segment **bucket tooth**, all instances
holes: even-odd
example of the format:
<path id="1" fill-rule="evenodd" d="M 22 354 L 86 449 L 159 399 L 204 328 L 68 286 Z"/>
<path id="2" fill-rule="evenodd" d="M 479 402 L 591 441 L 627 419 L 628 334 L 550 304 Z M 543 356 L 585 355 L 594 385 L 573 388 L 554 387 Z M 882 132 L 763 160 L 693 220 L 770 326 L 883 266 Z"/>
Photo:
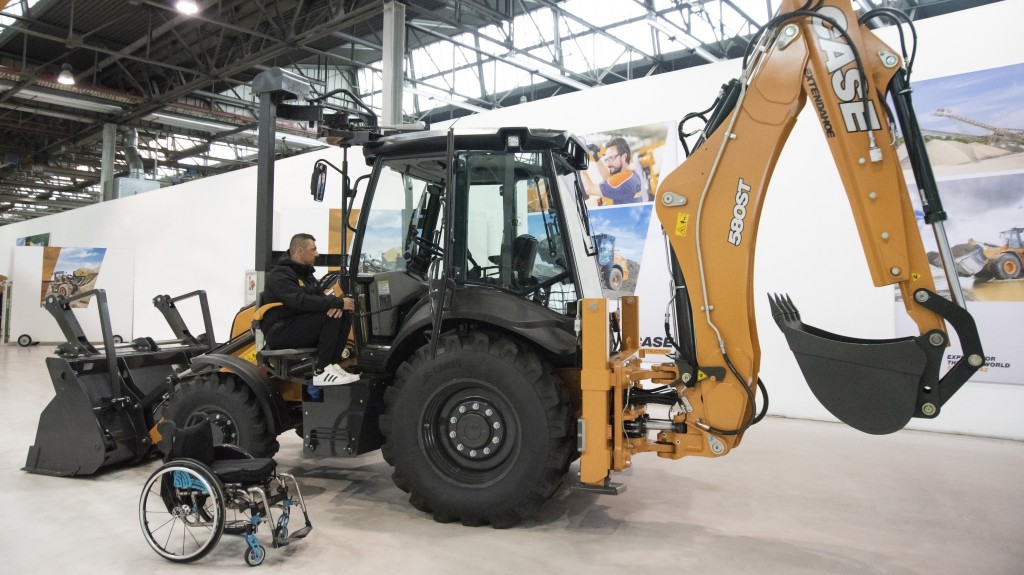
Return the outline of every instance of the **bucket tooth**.
<path id="1" fill-rule="evenodd" d="M 835 334 L 804 324 L 796 307 L 788 296 L 768 295 L 773 317 L 785 335 L 811 390 L 826 409 L 841 421 L 863 432 L 874 434 L 892 433 L 902 428 L 917 414 L 920 394 L 930 388 L 926 382 L 937 382 L 942 349 L 928 345 L 924 337 L 875 340 L 852 338 Z"/>

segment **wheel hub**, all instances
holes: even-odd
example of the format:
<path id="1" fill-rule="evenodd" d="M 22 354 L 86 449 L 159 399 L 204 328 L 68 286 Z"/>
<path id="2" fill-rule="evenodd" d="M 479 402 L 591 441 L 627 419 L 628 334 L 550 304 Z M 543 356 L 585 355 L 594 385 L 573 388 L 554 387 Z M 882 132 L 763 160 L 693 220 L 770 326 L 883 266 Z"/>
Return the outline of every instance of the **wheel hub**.
<path id="1" fill-rule="evenodd" d="M 465 398 L 454 402 L 445 413 L 446 425 L 445 432 L 449 448 L 459 457 L 477 461 L 486 460 L 501 452 L 506 432 L 505 422 L 499 411 L 488 401 L 477 398 Z"/>

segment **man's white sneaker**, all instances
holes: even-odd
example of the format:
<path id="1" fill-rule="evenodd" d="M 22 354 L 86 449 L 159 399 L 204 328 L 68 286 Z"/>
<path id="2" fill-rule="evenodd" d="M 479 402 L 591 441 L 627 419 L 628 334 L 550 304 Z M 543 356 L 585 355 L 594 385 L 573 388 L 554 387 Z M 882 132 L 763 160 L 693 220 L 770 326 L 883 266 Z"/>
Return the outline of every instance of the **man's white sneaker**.
<path id="1" fill-rule="evenodd" d="M 320 386 L 324 386 L 341 385 L 351 383 L 359 379 L 358 375 L 349 373 L 335 364 L 331 364 L 324 369 L 321 373 L 315 375 L 313 379 L 313 385 Z"/>

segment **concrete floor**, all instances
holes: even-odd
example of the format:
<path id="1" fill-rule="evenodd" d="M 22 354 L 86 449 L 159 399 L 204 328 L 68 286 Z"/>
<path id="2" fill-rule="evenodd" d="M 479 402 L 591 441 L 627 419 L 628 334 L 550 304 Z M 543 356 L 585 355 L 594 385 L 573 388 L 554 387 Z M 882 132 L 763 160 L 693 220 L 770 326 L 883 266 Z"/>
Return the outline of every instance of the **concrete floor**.
<path id="1" fill-rule="evenodd" d="M 769 418 L 746 434 L 742 447 L 720 461 L 696 458 L 670 462 L 650 455 L 634 458 L 634 469 L 617 477 L 629 488 L 617 497 L 570 493 L 564 486 L 537 517 L 509 531 L 438 524 L 410 506 L 390 479 L 390 470 L 377 453 L 353 459 L 308 459 L 301 456 L 301 443 L 295 434 L 283 435 L 278 467 L 299 477 L 315 529 L 307 539 L 283 549 L 271 549 L 259 572 L 362 573 L 593 573 L 680 572 L 698 574 L 1024 574 L 1024 443 L 910 431 L 882 437 L 868 436 L 838 424 Z M 34 441 L 39 413 L 54 394 L 43 362 L 54 346 L 0 346 L 0 374 L 5 396 L 0 403 L 0 482 L 8 496 L 1 506 L 9 523 L 0 542 L 4 573 L 116 573 L 251 572 L 243 561 L 244 541 L 226 535 L 210 555 L 191 567 L 173 564 L 157 556 L 145 543 L 138 524 L 137 505 L 142 486 L 157 462 L 85 478 L 57 478 L 23 473 L 27 449 Z"/>

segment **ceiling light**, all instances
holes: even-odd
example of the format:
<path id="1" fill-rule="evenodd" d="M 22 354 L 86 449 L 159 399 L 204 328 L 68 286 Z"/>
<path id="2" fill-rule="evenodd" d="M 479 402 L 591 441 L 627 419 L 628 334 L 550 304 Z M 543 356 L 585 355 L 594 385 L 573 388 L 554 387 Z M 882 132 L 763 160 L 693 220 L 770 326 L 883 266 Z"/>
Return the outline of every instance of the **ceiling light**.
<path id="1" fill-rule="evenodd" d="M 199 10 L 197 3 L 193 0 L 177 0 L 175 6 L 178 11 L 182 13 L 187 15 L 191 15 L 196 14 Z"/>
<path id="2" fill-rule="evenodd" d="M 66 63 L 62 65 L 62 69 L 57 78 L 57 80 L 60 84 L 67 85 L 75 85 L 75 79 L 72 73 L 72 67 L 70 64 Z"/>

